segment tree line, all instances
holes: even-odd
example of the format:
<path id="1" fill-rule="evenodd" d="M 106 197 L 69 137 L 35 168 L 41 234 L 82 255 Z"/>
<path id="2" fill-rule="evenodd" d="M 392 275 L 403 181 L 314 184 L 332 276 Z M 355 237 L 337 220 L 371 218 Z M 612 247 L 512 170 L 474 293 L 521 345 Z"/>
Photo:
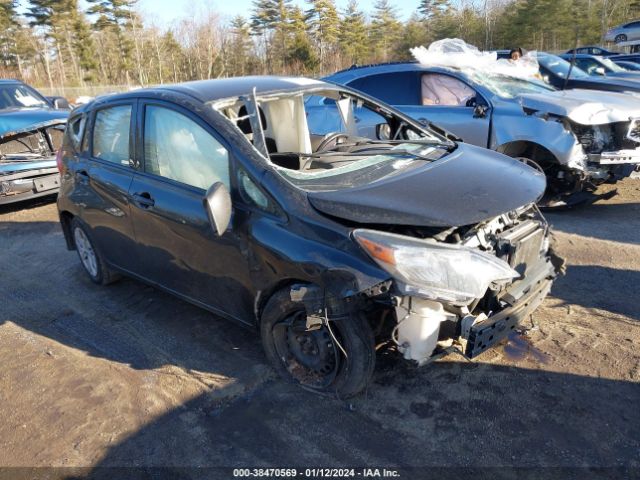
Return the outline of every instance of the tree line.
<path id="1" fill-rule="evenodd" d="M 254 74 L 323 75 L 351 65 L 410 59 L 409 48 L 447 37 L 461 38 L 483 49 L 520 47 L 528 49 L 555 51 L 569 48 L 576 44 L 600 44 L 608 28 L 640 16 L 640 0 L 422 0 L 416 11 L 409 13 L 390 0 L 376 0 L 371 11 L 364 11 L 356 0 L 350 0 L 344 9 L 337 8 L 334 0 L 307 0 L 302 8 L 290 0 L 254 0 L 250 13 L 229 19 L 207 9 L 163 27 L 145 21 L 134 0 L 86 0 L 86 7 L 81 9 L 78 0 L 26 0 L 19 9 L 17 0 L 0 0 L 0 76 L 17 78 L 41 87 L 83 87 L 89 85 L 145 85 Z"/>

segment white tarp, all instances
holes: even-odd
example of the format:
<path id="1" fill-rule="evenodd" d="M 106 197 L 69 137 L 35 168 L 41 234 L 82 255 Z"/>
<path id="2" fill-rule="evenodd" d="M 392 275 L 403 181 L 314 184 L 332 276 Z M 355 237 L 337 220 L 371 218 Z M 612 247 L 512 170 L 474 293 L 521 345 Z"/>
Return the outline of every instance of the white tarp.
<path id="1" fill-rule="evenodd" d="M 531 78 L 538 75 L 539 67 L 536 57 L 536 52 L 529 52 L 518 60 L 498 59 L 496 52 L 484 52 L 460 39 L 444 39 L 431 43 L 427 49 L 423 46 L 412 48 L 411 52 L 414 57 L 421 65 L 446 67 L 466 70 L 470 69 L 522 78 Z"/>

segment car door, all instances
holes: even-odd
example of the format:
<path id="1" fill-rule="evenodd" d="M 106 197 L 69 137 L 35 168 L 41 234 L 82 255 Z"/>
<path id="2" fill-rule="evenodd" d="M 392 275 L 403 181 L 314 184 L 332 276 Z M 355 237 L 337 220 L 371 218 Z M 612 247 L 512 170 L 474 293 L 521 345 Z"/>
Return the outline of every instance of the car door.
<path id="1" fill-rule="evenodd" d="M 129 269 L 135 244 L 135 239 L 131 217 L 129 190 L 135 171 L 133 156 L 134 142 L 132 134 L 132 120 L 135 114 L 135 100 L 107 104 L 93 112 L 85 138 L 88 143 L 85 153 L 80 154 L 78 163 L 73 170 L 76 184 L 83 186 L 78 189 L 75 200 L 81 207 L 80 217 L 94 234 L 92 238 L 108 263 L 120 268 Z"/>
<path id="2" fill-rule="evenodd" d="M 137 243 L 137 258 L 136 273 L 145 279 L 218 313 L 249 323 L 253 321 L 253 295 L 248 267 L 246 238 L 232 225 L 221 237 L 214 233 L 203 204 L 206 189 L 216 182 L 222 182 L 232 191 L 231 176 L 233 156 L 229 147 L 208 124 L 185 109 L 169 103 L 149 100 L 141 103 L 137 120 L 138 126 L 137 135 L 143 138 L 138 154 L 143 169 L 135 174 L 129 191 L 132 199 L 132 215 Z"/>
<path id="3" fill-rule="evenodd" d="M 487 101 L 469 85 L 460 79 L 448 74 L 433 72 L 427 72 L 420 75 L 421 97 L 415 105 L 396 105 L 400 110 L 423 123 L 432 123 L 460 137 L 465 142 L 480 146 L 487 147 L 490 128 L 491 112 Z M 478 115 L 476 108 L 477 104 L 485 107 L 484 114 Z"/>

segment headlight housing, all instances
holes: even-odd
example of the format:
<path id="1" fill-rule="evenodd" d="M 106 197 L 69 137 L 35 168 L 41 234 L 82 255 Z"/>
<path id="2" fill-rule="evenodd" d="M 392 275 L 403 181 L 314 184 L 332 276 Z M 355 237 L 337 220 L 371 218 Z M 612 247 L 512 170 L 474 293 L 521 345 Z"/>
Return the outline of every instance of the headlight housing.
<path id="1" fill-rule="evenodd" d="M 492 283 L 506 282 L 521 275 L 504 261 L 492 255 L 473 248 L 427 240 L 416 239 L 411 237 L 364 229 L 357 229 L 352 232 L 355 239 L 374 261 L 394 277 L 402 293 L 450 303 L 456 305 L 467 305 L 477 298 L 481 298 Z"/>

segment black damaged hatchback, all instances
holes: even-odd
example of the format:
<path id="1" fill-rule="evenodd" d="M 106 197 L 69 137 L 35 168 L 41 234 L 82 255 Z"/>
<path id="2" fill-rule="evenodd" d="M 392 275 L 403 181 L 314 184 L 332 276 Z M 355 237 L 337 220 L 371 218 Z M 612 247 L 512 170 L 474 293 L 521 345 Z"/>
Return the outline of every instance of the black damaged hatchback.
<path id="1" fill-rule="evenodd" d="M 452 141 L 445 132 L 429 129 L 384 104 L 348 88 L 302 78 L 248 77 L 171 85 L 100 98 L 72 112 L 59 156 L 62 181 L 57 205 L 68 248 L 77 250 L 84 269 L 94 283 L 107 284 L 126 274 L 227 318 L 259 330 L 267 358 L 284 378 L 312 390 L 347 397 L 358 393 L 370 382 L 378 349 L 396 351 L 421 365 L 456 347 L 471 359 L 501 340 L 540 304 L 549 291 L 559 265 L 550 249 L 548 225 L 534 204 L 546 188 L 544 175 L 502 154 Z"/>

